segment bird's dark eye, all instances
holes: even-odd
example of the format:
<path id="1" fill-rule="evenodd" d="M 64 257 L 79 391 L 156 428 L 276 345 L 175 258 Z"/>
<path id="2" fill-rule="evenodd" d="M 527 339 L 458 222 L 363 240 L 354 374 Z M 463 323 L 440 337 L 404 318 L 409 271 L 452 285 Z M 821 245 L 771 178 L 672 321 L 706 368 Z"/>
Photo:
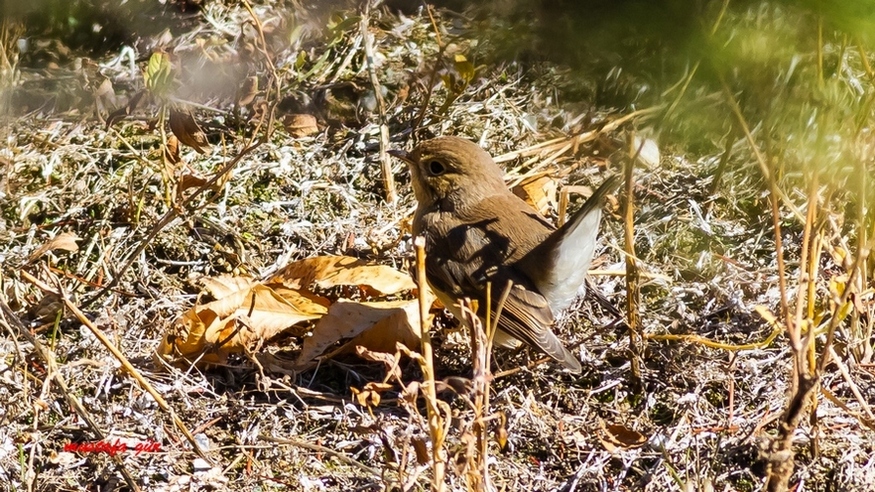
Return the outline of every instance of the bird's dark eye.
<path id="1" fill-rule="evenodd" d="M 440 162 L 436 160 L 428 162 L 428 168 L 431 175 L 437 176 L 443 174 L 446 170 L 445 166 Z"/>

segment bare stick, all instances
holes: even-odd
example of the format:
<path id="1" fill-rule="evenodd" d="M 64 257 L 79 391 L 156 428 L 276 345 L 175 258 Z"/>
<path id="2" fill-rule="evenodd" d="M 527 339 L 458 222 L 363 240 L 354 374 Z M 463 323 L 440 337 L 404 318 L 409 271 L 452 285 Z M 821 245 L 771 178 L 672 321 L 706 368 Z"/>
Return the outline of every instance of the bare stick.
<path id="1" fill-rule="evenodd" d="M 389 147 L 389 133 L 386 121 L 386 109 L 381 87 L 374 65 L 374 58 L 373 39 L 369 31 L 369 20 L 370 2 L 366 0 L 360 26 L 367 65 L 368 73 L 377 104 L 380 121 L 380 142 L 379 155 L 385 198 L 388 203 L 394 203 L 397 198 L 390 157 L 387 152 Z"/>
<path id="2" fill-rule="evenodd" d="M 641 384 L 640 356 L 641 352 L 641 338 L 639 312 L 639 277 L 634 245 L 634 185 L 633 176 L 634 164 L 641 147 L 636 150 L 632 132 L 627 133 L 627 143 L 630 155 L 625 168 L 625 193 L 626 197 L 624 215 L 624 221 L 626 272 L 627 310 L 627 322 L 629 333 L 631 373 L 633 385 L 640 390 Z"/>
<path id="3" fill-rule="evenodd" d="M 443 444 L 445 437 L 443 422 L 443 417 L 440 413 L 436 395 L 436 388 L 434 376 L 433 351 L 427 321 L 430 307 L 427 303 L 425 292 L 427 288 L 425 265 L 425 240 L 421 235 L 413 239 L 416 252 L 416 281 L 419 294 L 420 322 L 420 339 L 422 356 L 420 360 L 420 366 L 423 373 L 423 384 L 428 416 L 428 424 L 432 445 L 432 461 L 433 467 L 432 490 L 438 492 L 445 490 L 446 461 L 444 457 Z"/>

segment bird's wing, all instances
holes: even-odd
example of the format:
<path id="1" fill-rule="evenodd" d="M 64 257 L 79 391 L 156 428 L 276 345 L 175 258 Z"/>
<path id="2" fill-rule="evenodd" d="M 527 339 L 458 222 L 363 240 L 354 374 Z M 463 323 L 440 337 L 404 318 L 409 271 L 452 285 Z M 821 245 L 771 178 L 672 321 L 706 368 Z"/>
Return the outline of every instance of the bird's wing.
<path id="1" fill-rule="evenodd" d="M 493 319 L 501 297 L 509 280 L 514 284 L 503 306 L 499 326 L 507 334 L 537 348 L 575 372 L 580 372 L 581 365 L 551 330 L 554 318 L 548 302 L 536 289 L 532 281 L 514 267 L 513 258 L 521 257 L 524 252 L 531 248 L 517 240 L 520 236 L 515 235 L 515 249 L 507 239 L 507 234 L 520 234 L 508 229 L 522 227 L 529 235 L 541 240 L 550 232 L 549 225 L 539 220 L 534 212 L 528 209 L 531 218 L 516 215 L 512 224 L 498 224 L 499 218 L 484 212 L 470 210 L 463 216 L 434 216 L 427 228 L 426 243 L 426 272 L 429 282 L 435 290 L 454 300 L 466 297 L 478 300 L 478 315 L 485 319 L 486 307 L 485 293 L 487 281 L 492 283 L 490 305 Z M 501 200 L 503 202 L 486 204 L 480 210 L 487 210 L 495 206 L 517 206 L 513 200 Z"/>

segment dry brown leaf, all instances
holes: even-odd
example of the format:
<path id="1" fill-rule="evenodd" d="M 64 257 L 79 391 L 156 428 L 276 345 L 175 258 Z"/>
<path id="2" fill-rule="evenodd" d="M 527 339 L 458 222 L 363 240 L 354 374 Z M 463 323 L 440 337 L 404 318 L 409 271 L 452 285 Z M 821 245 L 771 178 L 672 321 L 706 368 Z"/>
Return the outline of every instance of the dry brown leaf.
<path id="1" fill-rule="evenodd" d="M 75 233 L 67 232 L 59 234 L 41 246 L 30 255 L 28 262 L 33 262 L 41 257 L 49 251 L 60 250 L 71 252 L 78 251 L 78 244 L 75 243 L 81 239 Z"/>
<path id="2" fill-rule="evenodd" d="M 552 208 L 554 211 L 557 207 L 557 185 L 556 181 L 548 176 L 541 176 L 525 181 L 513 188 L 513 192 L 528 203 L 542 215 L 548 214 Z"/>
<path id="3" fill-rule="evenodd" d="M 378 302 L 360 303 L 340 300 L 330 307 L 327 314 L 321 318 L 314 328 L 312 335 L 304 340 L 301 352 L 295 366 L 297 370 L 304 370 L 311 366 L 312 362 L 338 341 L 349 339 L 345 344 L 325 355 L 325 359 L 354 351 L 356 346 L 361 346 L 371 351 L 380 352 L 394 352 L 397 341 L 413 349 L 418 346 L 420 334 L 418 300 L 406 301 Z"/>
<path id="4" fill-rule="evenodd" d="M 180 355 L 189 359 L 205 351 L 211 352 L 202 361 L 206 363 L 223 362 L 228 354 L 240 352 L 255 343 L 267 340 L 301 322 L 321 318 L 327 311 L 324 306 L 294 291 L 285 291 L 281 294 L 266 286 L 246 278 L 225 276 L 204 281 L 210 293 L 222 295 L 214 301 L 194 307 L 182 315 L 176 323 L 173 336 L 166 336 L 158 350 L 159 355 Z"/>
<path id="5" fill-rule="evenodd" d="M 422 466 L 430 462 L 431 458 L 425 438 L 419 437 L 415 437 L 410 440 L 415 452 L 417 463 L 418 465 Z"/>
<path id="6" fill-rule="evenodd" d="M 319 130 L 316 118 L 312 115 L 306 114 L 289 114 L 284 117 L 283 124 L 290 135 L 295 138 L 299 138 L 311 135 L 319 132 Z"/>
<path id="7" fill-rule="evenodd" d="M 180 163 L 179 143 L 178 139 L 173 135 L 169 135 L 167 139 L 166 145 L 164 147 L 164 156 L 167 161 L 172 164 Z"/>
<path id="8" fill-rule="evenodd" d="M 381 393 L 391 390 L 394 386 L 390 384 L 377 382 L 368 382 L 361 391 L 354 387 L 349 387 L 352 393 L 354 398 L 359 405 L 368 408 L 372 408 L 378 406 L 381 400 Z"/>
<path id="9" fill-rule="evenodd" d="M 246 106 L 252 103 L 258 93 L 258 80 L 257 76 L 250 76 L 245 79 L 238 92 L 237 104 L 240 106 Z"/>
<path id="10" fill-rule="evenodd" d="M 169 125 L 172 132 L 178 139 L 182 143 L 193 148 L 198 152 L 202 154 L 208 153 L 209 145 L 206 136 L 190 112 L 171 108 L 170 111 Z"/>
<path id="11" fill-rule="evenodd" d="M 371 351 L 362 346 L 356 346 L 355 349 L 357 355 L 361 358 L 373 362 L 379 362 L 383 364 L 387 374 L 387 380 L 397 379 L 400 380 L 402 375 L 400 369 L 399 361 L 400 357 L 400 353 L 392 354 L 384 352 Z"/>
<path id="12" fill-rule="evenodd" d="M 322 289 L 345 285 L 356 286 L 362 286 L 370 290 L 369 294 L 390 295 L 415 289 L 415 285 L 410 276 L 391 267 L 383 265 L 371 265 L 356 258 L 344 256 L 318 256 L 294 262 L 286 266 L 265 283 L 270 284 L 278 283 L 292 289 L 301 290 L 308 290 L 313 283 Z"/>
<path id="13" fill-rule="evenodd" d="M 177 186 L 177 193 L 181 195 L 184 192 L 190 189 L 195 188 L 199 188 L 208 182 L 208 180 L 204 178 L 190 174 L 183 174 L 179 179 Z M 217 190 L 217 186 L 213 186 L 212 188 Z"/>
<path id="14" fill-rule="evenodd" d="M 626 449 L 636 448 L 644 445 L 647 441 L 647 437 L 640 433 L 622 425 L 616 424 L 607 425 L 604 421 L 600 421 L 601 432 L 599 432 L 599 439 L 603 446 L 609 451 L 613 453 L 619 448 Z"/>

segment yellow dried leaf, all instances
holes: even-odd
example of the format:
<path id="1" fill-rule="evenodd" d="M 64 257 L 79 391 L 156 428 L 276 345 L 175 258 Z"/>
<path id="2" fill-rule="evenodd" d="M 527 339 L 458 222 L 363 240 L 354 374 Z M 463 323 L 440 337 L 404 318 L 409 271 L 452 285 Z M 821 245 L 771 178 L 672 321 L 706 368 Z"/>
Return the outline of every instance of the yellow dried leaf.
<path id="1" fill-rule="evenodd" d="M 547 215 L 551 209 L 556 209 L 557 205 L 557 182 L 548 176 L 542 176 L 528 180 L 513 188 L 513 192 L 528 203 L 542 215 Z"/>
<path id="2" fill-rule="evenodd" d="M 281 294 L 266 286 L 247 278 L 237 278 L 225 276 L 207 280 L 207 289 L 217 297 L 215 301 L 195 306 L 181 316 L 174 325 L 174 335 L 166 336 L 158 350 L 159 355 L 174 355 L 193 359 L 205 350 L 215 356 L 202 359 L 206 363 L 223 361 L 230 353 L 237 353 L 258 342 L 265 341 L 302 322 L 319 318 L 327 312 L 324 306 L 303 295 L 293 291 L 286 291 Z"/>
<path id="3" fill-rule="evenodd" d="M 414 349 L 418 346 L 420 335 L 418 300 L 414 299 L 407 301 L 357 303 L 340 300 L 330 307 L 327 314 L 321 318 L 314 328 L 312 335 L 304 340 L 301 352 L 296 363 L 296 370 L 304 370 L 330 347 L 341 340 L 348 340 L 345 344 L 324 356 L 328 358 L 354 351 L 358 345 L 374 352 L 394 352 L 398 342 Z"/>
<path id="4" fill-rule="evenodd" d="M 345 256 L 322 256 L 309 258 L 291 263 L 281 270 L 265 283 L 270 284 L 279 283 L 291 289 L 302 290 L 308 289 L 314 284 L 323 289 L 344 285 L 355 286 L 361 286 L 371 290 L 370 294 L 389 295 L 414 289 L 415 285 L 409 275 L 385 265 L 371 265 L 361 260 Z"/>
<path id="5" fill-rule="evenodd" d="M 507 419 L 506 414 L 502 411 L 498 412 L 499 418 L 499 424 L 495 434 L 495 438 L 500 448 L 503 452 L 507 450 L 508 441 L 509 435 L 507 428 Z"/>

